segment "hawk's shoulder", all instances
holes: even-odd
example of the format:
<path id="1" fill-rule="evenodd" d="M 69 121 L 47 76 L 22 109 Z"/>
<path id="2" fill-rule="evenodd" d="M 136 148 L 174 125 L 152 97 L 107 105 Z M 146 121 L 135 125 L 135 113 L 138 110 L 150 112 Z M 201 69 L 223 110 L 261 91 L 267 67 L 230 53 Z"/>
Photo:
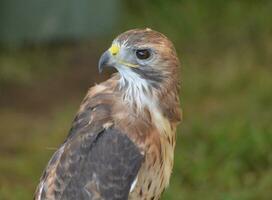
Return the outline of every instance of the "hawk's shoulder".
<path id="1" fill-rule="evenodd" d="M 137 146 L 126 134 L 113 126 L 113 121 L 111 117 L 111 112 L 113 97 L 112 93 L 104 85 L 92 88 L 82 103 L 82 104 L 72 124 L 72 127 L 67 138 L 61 147 L 55 153 L 49 162 L 47 167 L 40 181 L 35 198 L 37 200 L 50 199 L 54 200 L 61 199 L 116 199 L 121 200 L 127 198 L 131 185 L 137 174 L 143 160 L 143 156 Z"/>

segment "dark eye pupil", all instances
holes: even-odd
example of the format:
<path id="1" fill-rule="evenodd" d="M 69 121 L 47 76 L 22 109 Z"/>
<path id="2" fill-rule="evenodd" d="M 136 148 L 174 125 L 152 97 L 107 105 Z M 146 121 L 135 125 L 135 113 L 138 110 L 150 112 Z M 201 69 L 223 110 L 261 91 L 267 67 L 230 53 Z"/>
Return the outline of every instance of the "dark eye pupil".
<path id="1" fill-rule="evenodd" d="M 141 49 L 143 50 L 137 50 L 136 53 L 137 58 L 142 60 L 146 59 L 150 57 L 150 51 L 146 49 Z"/>

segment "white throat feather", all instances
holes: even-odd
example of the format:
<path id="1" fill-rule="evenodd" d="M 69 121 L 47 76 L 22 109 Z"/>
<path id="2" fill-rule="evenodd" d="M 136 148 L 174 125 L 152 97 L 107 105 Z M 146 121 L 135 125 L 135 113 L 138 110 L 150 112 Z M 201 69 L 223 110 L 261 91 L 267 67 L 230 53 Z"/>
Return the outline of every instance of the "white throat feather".
<path id="1" fill-rule="evenodd" d="M 145 107 L 147 106 L 148 107 L 153 106 L 157 103 L 156 98 L 152 92 L 150 87 L 148 81 L 144 79 L 139 75 L 136 73 L 130 70 L 128 67 L 124 66 L 120 66 L 118 69 L 119 73 L 120 73 L 119 86 L 121 90 L 124 90 L 123 99 L 123 100 L 131 105 L 135 103 L 136 107 L 137 105 L 137 110 L 140 111 Z"/>

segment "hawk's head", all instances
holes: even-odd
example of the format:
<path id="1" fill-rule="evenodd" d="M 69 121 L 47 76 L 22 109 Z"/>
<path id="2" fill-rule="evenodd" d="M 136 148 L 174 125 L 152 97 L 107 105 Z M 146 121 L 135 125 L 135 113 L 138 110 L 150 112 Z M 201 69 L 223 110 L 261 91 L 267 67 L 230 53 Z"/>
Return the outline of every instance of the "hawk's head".
<path id="1" fill-rule="evenodd" d="M 99 70 L 102 71 L 105 66 L 115 67 L 121 75 L 121 82 L 125 86 L 131 84 L 138 84 L 150 86 L 154 86 L 156 88 L 160 88 L 164 82 L 168 82 L 171 80 L 177 81 L 179 61 L 174 47 L 170 40 L 162 34 L 156 31 L 147 28 L 145 29 L 134 29 L 123 33 L 113 40 L 111 47 L 101 56 L 99 63 Z"/>

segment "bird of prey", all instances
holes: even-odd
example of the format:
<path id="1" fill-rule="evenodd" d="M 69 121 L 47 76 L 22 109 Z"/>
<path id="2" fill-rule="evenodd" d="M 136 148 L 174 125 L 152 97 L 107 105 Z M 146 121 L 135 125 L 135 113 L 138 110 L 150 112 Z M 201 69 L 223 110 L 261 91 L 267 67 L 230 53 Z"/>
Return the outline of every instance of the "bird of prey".
<path id="1" fill-rule="evenodd" d="M 48 164 L 41 178 L 35 194 L 35 200 L 158 200 L 169 182 L 173 164 L 176 135 L 176 128 L 181 118 L 178 91 L 179 85 L 178 76 L 180 63 L 173 45 L 167 37 L 156 31 L 148 29 L 135 29 L 124 32 L 114 39 L 110 48 L 104 52 L 99 61 L 99 71 L 111 66 L 118 71 L 108 80 L 90 88 L 78 111 L 66 140 L 54 154 Z"/>

